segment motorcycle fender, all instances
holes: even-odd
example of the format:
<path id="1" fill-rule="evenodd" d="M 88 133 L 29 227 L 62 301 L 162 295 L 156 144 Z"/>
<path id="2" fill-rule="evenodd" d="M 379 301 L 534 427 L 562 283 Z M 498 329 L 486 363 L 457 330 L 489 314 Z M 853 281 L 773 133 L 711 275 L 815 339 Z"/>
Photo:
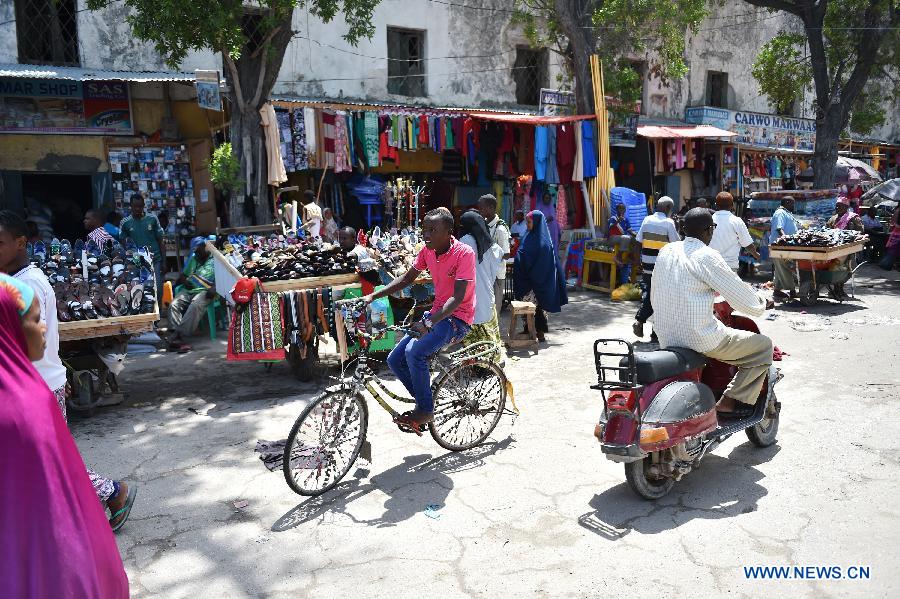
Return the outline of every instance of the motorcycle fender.
<path id="1" fill-rule="evenodd" d="M 668 432 L 668 440 L 641 446 L 644 451 L 658 451 L 678 444 L 685 440 L 715 429 L 717 425 L 715 413 L 715 398 L 711 390 L 701 383 L 680 381 L 671 383 L 662 389 L 642 416 L 642 427 L 665 427 Z"/>

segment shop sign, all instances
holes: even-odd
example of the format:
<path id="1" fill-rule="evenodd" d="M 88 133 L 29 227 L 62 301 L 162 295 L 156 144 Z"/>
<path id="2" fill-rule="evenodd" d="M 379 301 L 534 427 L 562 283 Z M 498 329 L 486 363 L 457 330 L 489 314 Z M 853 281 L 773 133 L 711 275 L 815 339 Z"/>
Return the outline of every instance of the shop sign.
<path id="1" fill-rule="evenodd" d="M 196 79 L 195 84 L 198 105 L 202 108 L 210 110 L 221 111 L 222 107 L 220 92 L 220 79 L 218 71 L 195 70 Z"/>
<path id="2" fill-rule="evenodd" d="M 120 81 L 73 81 L 46 79 L 0 78 L 0 132 L 19 133 L 133 135 L 128 83 Z"/>
<path id="3" fill-rule="evenodd" d="M 734 143 L 765 149 L 788 151 L 813 152 L 815 145 L 816 126 L 814 120 L 743 111 L 736 111 L 705 106 L 685 109 L 685 122 L 692 124 L 705 124 L 731 131 L 738 135 L 729 140 Z"/>
<path id="4" fill-rule="evenodd" d="M 576 114 L 576 101 L 574 92 L 565 91 L 542 88 L 540 91 L 539 107 L 538 114 L 542 116 L 570 116 Z"/>

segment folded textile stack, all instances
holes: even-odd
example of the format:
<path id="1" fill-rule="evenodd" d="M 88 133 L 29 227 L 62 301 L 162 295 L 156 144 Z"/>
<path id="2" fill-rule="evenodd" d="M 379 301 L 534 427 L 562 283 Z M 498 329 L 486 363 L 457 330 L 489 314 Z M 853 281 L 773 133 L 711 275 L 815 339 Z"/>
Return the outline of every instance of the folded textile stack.
<path id="1" fill-rule="evenodd" d="M 43 242 L 28 244 L 27 249 L 32 266 L 42 270 L 53 287 L 56 297 L 56 305 L 59 321 L 64 322 L 153 313 L 156 308 L 155 283 L 148 249 L 139 250 L 131 243 L 124 247 L 116 242 L 108 243 L 102 248 L 91 241 L 76 240 L 74 245 L 68 240 L 53 239 L 48 248 Z"/>

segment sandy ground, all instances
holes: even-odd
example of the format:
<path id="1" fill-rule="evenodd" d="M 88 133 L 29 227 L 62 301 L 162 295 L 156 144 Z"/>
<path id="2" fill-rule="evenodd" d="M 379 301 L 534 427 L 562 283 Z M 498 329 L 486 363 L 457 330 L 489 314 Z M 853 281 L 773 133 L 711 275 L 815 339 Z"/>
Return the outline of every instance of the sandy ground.
<path id="1" fill-rule="evenodd" d="M 684 596 L 900 597 L 900 509 L 896 500 L 900 475 L 900 374 L 900 277 L 872 268 L 857 279 L 859 302 L 778 308 L 775 320 L 759 320 L 763 330 L 788 354 L 781 366 L 786 376 L 776 389 L 783 404 L 778 445 L 758 450 L 742 434 L 729 439 L 659 502 L 639 500 L 627 487 L 622 466 L 606 460 L 591 432 L 601 409 L 599 394 L 588 387 L 596 379 L 590 345 L 599 336 L 631 338 L 630 323 L 637 304 L 612 304 L 604 294 L 576 293 L 563 313 L 552 318 L 548 342 L 535 354 L 518 354 L 507 366 L 522 413 L 515 421 L 505 416 L 487 444 L 463 454 L 447 454 L 430 439 L 400 434 L 374 402 L 370 407 L 373 463 L 360 462 L 340 486 L 323 497 L 308 500 L 292 493 L 279 472 L 269 473 L 253 450 L 258 439 L 282 440 L 305 405 L 327 383 L 299 384 L 283 363 L 266 372 L 260 364 L 225 362 L 223 341 L 201 341 L 190 355 L 157 354 L 133 357 L 120 379 L 127 401 L 71 423 L 85 461 L 101 472 L 139 485 L 134 514 L 117 538 L 135 597 L 576 597 L 633 594 Z M 743 566 L 781 566 L 868 566 L 867 580 L 748 580 Z M 434 519 L 424 512 L 432 504 L 441 505 Z"/>

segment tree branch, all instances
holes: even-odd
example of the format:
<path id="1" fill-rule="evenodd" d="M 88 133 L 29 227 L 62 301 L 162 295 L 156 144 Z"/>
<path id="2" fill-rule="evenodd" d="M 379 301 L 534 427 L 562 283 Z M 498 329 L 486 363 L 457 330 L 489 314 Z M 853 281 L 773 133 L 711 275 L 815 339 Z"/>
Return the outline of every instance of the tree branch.
<path id="1" fill-rule="evenodd" d="M 222 52 L 224 61 L 230 72 L 234 91 L 239 110 L 243 111 L 245 105 L 237 69 L 233 60 L 227 51 L 223 50 Z"/>
<path id="2" fill-rule="evenodd" d="M 262 50 L 267 50 L 270 42 L 274 36 L 278 33 L 282 26 L 276 26 L 270 30 L 270 31 L 266 36 L 261 42 L 257 49 L 251 54 L 251 58 L 255 58 L 259 55 Z"/>
<path id="3" fill-rule="evenodd" d="M 251 105 L 253 109 L 257 109 L 262 96 L 263 84 L 265 79 L 268 61 L 263 59 L 258 78 L 257 85 Z"/>
<path id="4" fill-rule="evenodd" d="M 744 0 L 749 4 L 759 7 L 773 9 L 793 14 L 799 17 L 803 18 L 803 13 L 808 3 L 804 2 L 795 2 L 788 0 Z"/>

